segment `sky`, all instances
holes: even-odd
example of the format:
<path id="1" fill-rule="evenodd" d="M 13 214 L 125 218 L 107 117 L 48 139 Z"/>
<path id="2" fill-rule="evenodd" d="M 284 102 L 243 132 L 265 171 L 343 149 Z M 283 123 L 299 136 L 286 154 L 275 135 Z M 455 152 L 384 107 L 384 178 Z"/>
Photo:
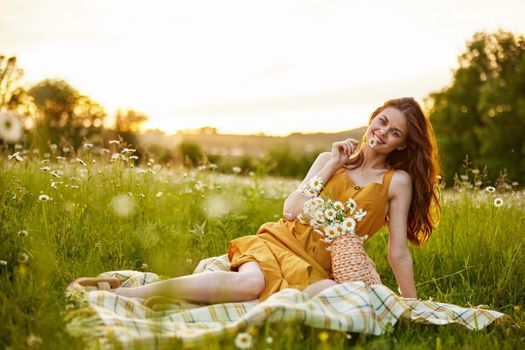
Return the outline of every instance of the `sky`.
<path id="1" fill-rule="evenodd" d="M 0 54 L 17 57 L 19 67 L 24 70 L 24 81 L 28 86 L 46 78 L 63 79 L 104 106 L 110 116 L 119 108 L 136 110 L 149 115 L 146 128 L 158 128 L 170 133 L 180 130 L 207 126 L 216 127 L 220 133 L 246 134 L 263 132 L 268 135 L 283 136 L 293 132 L 339 132 L 365 125 L 371 112 L 389 98 L 412 96 L 421 103 L 426 96 L 451 84 L 453 71 L 457 66 L 457 58 L 466 48 L 466 43 L 476 31 L 508 30 L 518 34 L 525 34 L 525 0 L 476 1 L 436 0 L 373 1 L 345 0 L 277 0 L 252 1 L 208 0 L 176 1 L 92 0 L 0 0 Z"/>

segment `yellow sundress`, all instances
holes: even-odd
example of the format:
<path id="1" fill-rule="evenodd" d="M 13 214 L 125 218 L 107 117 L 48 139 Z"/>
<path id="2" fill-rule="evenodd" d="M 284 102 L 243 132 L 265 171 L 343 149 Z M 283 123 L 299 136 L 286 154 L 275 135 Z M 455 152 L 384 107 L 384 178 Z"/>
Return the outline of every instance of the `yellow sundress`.
<path id="1" fill-rule="evenodd" d="M 327 244 L 320 240 L 321 236 L 313 230 L 311 226 L 303 224 L 297 219 L 291 220 L 282 218 L 277 222 L 267 222 L 261 225 L 256 234 L 240 237 L 231 241 L 228 248 L 228 257 L 231 263 L 230 271 L 237 271 L 239 266 L 250 261 L 258 261 L 266 280 L 265 287 L 259 298 L 261 302 L 274 293 L 286 288 L 294 288 L 302 290 L 312 283 L 318 280 L 332 278 L 330 252 L 326 250 Z M 358 224 L 356 232 L 360 235 L 366 235 L 370 238 L 386 223 L 385 206 L 387 202 L 389 185 L 395 170 L 390 168 L 385 172 L 382 183 L 373 182 L 361 187 L 356 185 L 345 168 L 342 167 L 335 171 L 321 192 L 328 191 L 332 200 L 338 200 L 344 203 L 352 197 L 359 207 L 368 212 Z"/>

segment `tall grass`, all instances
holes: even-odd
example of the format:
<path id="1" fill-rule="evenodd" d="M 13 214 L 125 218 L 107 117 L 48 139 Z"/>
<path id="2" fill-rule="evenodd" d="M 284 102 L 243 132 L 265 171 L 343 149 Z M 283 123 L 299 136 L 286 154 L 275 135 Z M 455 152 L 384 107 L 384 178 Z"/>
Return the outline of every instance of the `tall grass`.
<path id="1" fill-rule="evenodd" d="M 270 177 L 222 175 L 211 169 L 164 168 L 152 162 L 143 167 L 134 166 L 129 153 L 113 151 L 120 156 L 96 156 L 88 149 L 79 154 L 57 159 L 56 151 L 44 155 L 22 152 L 23 162 L 3 155 L 0 161 L 0 305 L 0 346 L 14 349 L 32 347 L 55 349 L 82 349 L 84 344 L 66 334 L 62 316 L 66 307 L 63 292 L 66 285 L 78 276 L 93 276 L 105 271 L 129 269 L 151 271 L 161 275 L 174 276 L 191 273 L 200 259 L 225 254 L 230 239 L 255 233 L 263 222 L 276 221 L 281 217 L 283 200 L 300 182 Z M 326 332 L 295 324 L 284 325 L 267 325 L 251 330 L 257 340 L 256 347 L 266 348 L 266 336 L 273 336 L 273 348 L 341 348 L 353 346 L 365 348 L 517 348 L 523 343 L 524 269 L 524 201 L 521 193 L 510 190 L 490 193 L 479 187 L 464 186 L 444 196 L 442 218 L 438 229 L 424 248 L 412 248 L 418 297 L 466 306 L 483 304 L 515 317 L 521 328 L 505 324 L 492 326 L 480 332 L 472 332 L 458 326 L 434 326 L 400 323 L 385 335 L 377 337 L 330 332 L 325 342 Z M 384 284 L 397 291 L 397 286 L 387 260 L 388 231 L 381 229 L 365 247 L 376 264 Z M 233 340 L 210 341 L 209 347 L 233 347 Z M 494 197 L 501 197 L 505 203 L 499 208 L 494 205 Z"/>

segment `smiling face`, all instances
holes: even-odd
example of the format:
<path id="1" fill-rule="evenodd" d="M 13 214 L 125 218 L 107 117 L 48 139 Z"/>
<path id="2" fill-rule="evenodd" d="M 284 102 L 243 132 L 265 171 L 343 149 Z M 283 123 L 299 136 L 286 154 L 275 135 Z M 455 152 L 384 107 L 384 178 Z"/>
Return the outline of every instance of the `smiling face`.
<path id="1" fill-rule="evenodd" d="M 403 113 L 397 109 L 392 107 L 386 107 L 372 120 L 366 132 L 366 137 L 369 140 L 375 136 L 378 142 L 373 148 L 375 152 L 385 153 L 389 153 L 396 149 L 400 150 L 405 148 L 405 142 L 407 138 L 408 132 L 407 120 Z"/>

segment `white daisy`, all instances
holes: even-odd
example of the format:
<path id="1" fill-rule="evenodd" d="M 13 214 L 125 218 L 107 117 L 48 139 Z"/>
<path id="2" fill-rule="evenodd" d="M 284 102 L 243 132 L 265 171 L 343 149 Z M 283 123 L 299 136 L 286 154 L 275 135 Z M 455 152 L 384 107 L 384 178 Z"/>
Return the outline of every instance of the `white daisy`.
<path id="1" fill-rule="evenodd" d="M 320 224 L 326 223 L 325 222 L 325 218 L 322 210 L 316 210 L 313 216 L 316 221 Z"/>
<path id="2" fill-rule="evenodd" d="M 370 137 L 367 142 L 368 146 L 372 148 L 376 147 L 378 143 L 378 139 L 375 135 L 371 137 Z"/>
<path id="3" fill-rule="evenodd" d="M 320 192 L 323 187 L 323 184 L 321 178 L 315 176 L 311 179 L 310 184 L 313 188 L 315 191 Z"/>
<path id="4" fill-rule="evenodd" d="M 235 339 L 235 344 L 237 348 L 242 349 L 248 349 L 252 347 L 253 341 L 252 337 L 249 333 L 243 332 L 237 335 Z"/>
<path id="5" fill-rule="evenodd" d="M 495 198 L 494 201 L 494 205 L 497 207 L 501 207 L 504 203 L 503 199 L 498 197 L 499 198 Z"/>
<path id="6" fill-rule="evenodd" d="M 325 228 L 324 233 L 326 237 L 328 240 L 332 240 L 337 237 L 338 232 L 337 231 L 334 225 L 330 225 Z"/>
<path id="7" fill-rule="evenodd" d="M 18 153 L 20 152 L 15 152 L 14 154 L 10 155 L 8 155 L 8 159 L 10 160 L 14 158 L 15 160 L 20 162 L 24 161 L 24 158 Z"/>
<path id="8" fill-rule="evenodd" d="M 236 173 L 240 173 L 242 170 L 240 167 L 236 166 L 231 169 Z"/>
<path id="9" fill-rule="evenodd" d="M 340 210 L 344 210 L 344 206 L 342 202 L 338 201 L 334 201 L 332 205 L 333 205 L 334 209 L 339 211 Z"/>
<path id="10" fill-rule="evenodd" d="M 29 258 L 27 254 L 25 253 L 20 253 L 18 256 L 18 262 L 21 263 L 27 263 L 27 262 Z"/>
<path id="11" fill-rule="evenodd" d="M 490 193 L 496 192 L 495 191 L 496 189 L 492 186 L 488 186 L 485 188 L 485 192 L 486 191 Z"/>
<path id="12" fill-rule="evenodd" d="M 85 166 L 86 166 L 86 164 L 82 159 L 77 157 L 76 160 L 76 161 Z"/>
<path id="13" fill-rule="evenodd" d="M 333 209 L 329 208 L 324 211 L 324 216 L 327 218 L 325 219 L 331 220 L 335 219 L 336 211 Z"/>
<path id="14" fill-rule="evenodd" d="M 46 171 L 50 171 L 51 169 L 51 167 L 47 166 L 43 166 L 45 167 L 41 167 L 40 170 Z"/>
<path id="15" fill-rule="evenodd" d="M 316 197 L 318 198 L 314 198 L 314 200 L 315 204 L 319 206 L 324 204 L 324 199 L 320 197 Z"/>
<path id="16" fill-rule="evenodd" d="M 3 260 L 0 260 L 0 266 L 7 266 L 7 261 Z"/>
<path id="17" fill-rule="evenodd" d="M 345 234 L 346 232 L 343 226 L 339 223 L 335 223 L 334 226 L 336 232 L 338 237 Z"/>
<path id="18" fill-rule="evenodd" d="M 342 222 L 342 226 L 346 233 L 349 233 L 354 231 L 356 226 L 356 223 L 354 219 L 350 217 L 348 217 Z"/>
<path id="19" fill-rule="evenodd" d="M 120 141 L 116 140 L 110 140 L 109 143 L 110 144 L 120 145 Z"/>
<path id="20" fill-rule="evenodd" d="M 15 114 L 10 112 L 4 112 L 0 114 L 0 138 L 4 140 L 7 143 L 15 143 L 21 138 L 22 134 L 22 124 Z"/>
<path id="21" fill-rule="evenodd" d="M 50 200 L 50 197 L 48 195 L 42 194 L 40 195 L 39 195 L 38 199 L 40 200 L 38 201 L 44 202 Z"/>
<path id="22" fill-rule="evenodd" d="M 356 220 L 360 222 L 367 213 L 366 211 L 363 211 L 363 209 L 359 209 L 355 214 L 354 217 Z"/>
<path id="23" fill-rule="evenodd" d="M 159 193 L 158 191 L 155 197 L 158 198 L 159 198 L 163 196 L 163 192 L 161 190 Z"/>
<path id="24" fill-rule="evenodd" d="M 347 206 L 350 212 L 350 214 L 354 214 L 353 213 L 356 209 L 357 208 L 357 204 L 355 200 L 351 198 L 347 201 Z"/>
<path id="25" fill-rule="evenodd" d="M 21 230 L 18 232 L 18 236 L 23 237 L 29 236 L 28 235 L 28 231 L 26 230 Z"/>

